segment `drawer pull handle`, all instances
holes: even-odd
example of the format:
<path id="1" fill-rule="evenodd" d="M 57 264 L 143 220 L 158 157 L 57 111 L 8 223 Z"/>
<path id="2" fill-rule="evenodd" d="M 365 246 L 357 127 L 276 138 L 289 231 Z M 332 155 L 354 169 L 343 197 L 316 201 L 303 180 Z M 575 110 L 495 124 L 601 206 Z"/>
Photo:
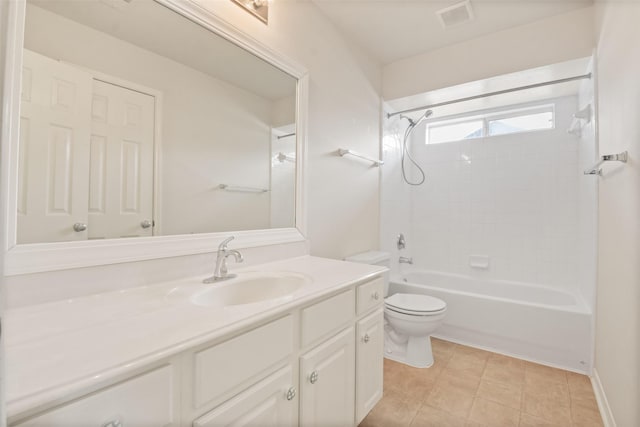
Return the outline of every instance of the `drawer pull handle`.
<path id="1" fill-rule="evenodd" d="M 315 384 L 317 382 L 318 378 L 318 373 L 317 371 L 313 371 L 310 376 L 309 379 L 309 380 L 311 384 Z"/>
<path id="2" fill-rule="evenodd" d="M 377 292 L 375 292 L 372 296 L 373 299 L 377 301 L 378 299 L 379 301 L 379 293 Z"/>
<path id="3" fill-rule="evenodd" d="M 370 340 L 370 336 L 367 334 L 365 334 L 363 338 L 363 340 L 365 344 L 369 342 Z"/>
<path id="4" fill-rule="evenodd" d="M 290 387 L 292 388 L 289 388 L 286 395 L 286 399 L 289 401 L 293 400 L 295 398 L 296 394 L 296 388 L 294 387 Z"/>
<path id="5" fill-rule="evenodd" d="M 124 425 L 121 419 L 115 419 L 102 424 L 102 426 L 100 427 L 123 427 Z"/>

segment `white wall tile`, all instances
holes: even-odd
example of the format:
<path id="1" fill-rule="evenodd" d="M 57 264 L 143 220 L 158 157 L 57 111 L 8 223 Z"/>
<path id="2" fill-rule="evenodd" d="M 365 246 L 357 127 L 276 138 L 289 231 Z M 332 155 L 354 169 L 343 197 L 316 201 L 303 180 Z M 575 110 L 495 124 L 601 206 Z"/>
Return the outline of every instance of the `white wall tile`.
<path id="1" fill-rule="evenodd" d="M 427 180 L 424 185 L 410 188 L 394 176 L 398 171 L 384 167 L 382 187 L 405 199 L 398 205 L 382 205 L 383 221 L 391 216 L 383 212 L 393 211 L 407 232 L 407 239 L 411 244 L 409 255 L 413 256 L 416 265 L 422 268 L 486 278 L 539 283 L 566 289 L 577 289 L 580 275 L 578 266 L 583 264 L 579 247 L 585 239 L 579 236 L 586 228 L 579 225 L 584 202 L 579 189 L 584 181 L 577 165 L 581 164 L 578 138 L 567 133 L 572 114 L 577 111 L 577 96 L 556 99 L 556 126 L 554 130 L 511 135 L 432 145 L 424 145 L 424 130 L 416 129 L 412 137 L 413 152 L 418 163 L 425 169 Z M 487 270 L 471 269 L 468 256 L 472 255 L 489 255 L 491 264 Z"/>

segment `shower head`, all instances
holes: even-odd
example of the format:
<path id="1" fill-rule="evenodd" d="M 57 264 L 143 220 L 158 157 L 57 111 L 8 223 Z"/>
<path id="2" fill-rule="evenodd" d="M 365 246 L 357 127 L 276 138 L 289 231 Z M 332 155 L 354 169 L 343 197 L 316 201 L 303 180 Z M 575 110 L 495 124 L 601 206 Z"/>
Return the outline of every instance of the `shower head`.
<path id="1" fill-rule="evenodd" d="M 408 120 L 410 124 L 411 129 L 412 128 L 416 126 L 424 120 L 431 116 L 433 113 L 433 111 L 429 109 L 427 109 L 419 119 L 415 120 L 409 117 L 404 115 L 400 115 L 400 118 L 404 118 Z"/>

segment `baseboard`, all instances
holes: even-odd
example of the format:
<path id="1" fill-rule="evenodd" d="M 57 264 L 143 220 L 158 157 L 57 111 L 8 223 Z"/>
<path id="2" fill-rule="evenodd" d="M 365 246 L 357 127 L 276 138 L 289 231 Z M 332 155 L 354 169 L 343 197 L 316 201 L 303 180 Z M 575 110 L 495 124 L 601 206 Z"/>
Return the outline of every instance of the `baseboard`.
<path id="1" fill-rule="evenodd" d="M 594 367 L 593 374 L 591 380 L 600 413 L 601 414 L 604 427 L 616 427 L 616 424 L 604 390 L 596 369 Z"/>

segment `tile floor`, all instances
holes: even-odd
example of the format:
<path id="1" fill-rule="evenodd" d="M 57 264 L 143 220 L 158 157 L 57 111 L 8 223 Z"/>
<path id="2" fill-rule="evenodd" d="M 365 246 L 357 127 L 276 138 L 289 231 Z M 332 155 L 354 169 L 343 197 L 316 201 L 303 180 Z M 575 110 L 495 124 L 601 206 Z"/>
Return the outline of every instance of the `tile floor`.
<path id="1" fill-rule="evenodd" d="M 427 369 L 417 369 L 385 359 L 384 366 L 384 397 L 358 427 L 538 427 L 588 427 L 603 426 L 589 378 L 586 376 L 432 338 L 435 364 Z"/>

